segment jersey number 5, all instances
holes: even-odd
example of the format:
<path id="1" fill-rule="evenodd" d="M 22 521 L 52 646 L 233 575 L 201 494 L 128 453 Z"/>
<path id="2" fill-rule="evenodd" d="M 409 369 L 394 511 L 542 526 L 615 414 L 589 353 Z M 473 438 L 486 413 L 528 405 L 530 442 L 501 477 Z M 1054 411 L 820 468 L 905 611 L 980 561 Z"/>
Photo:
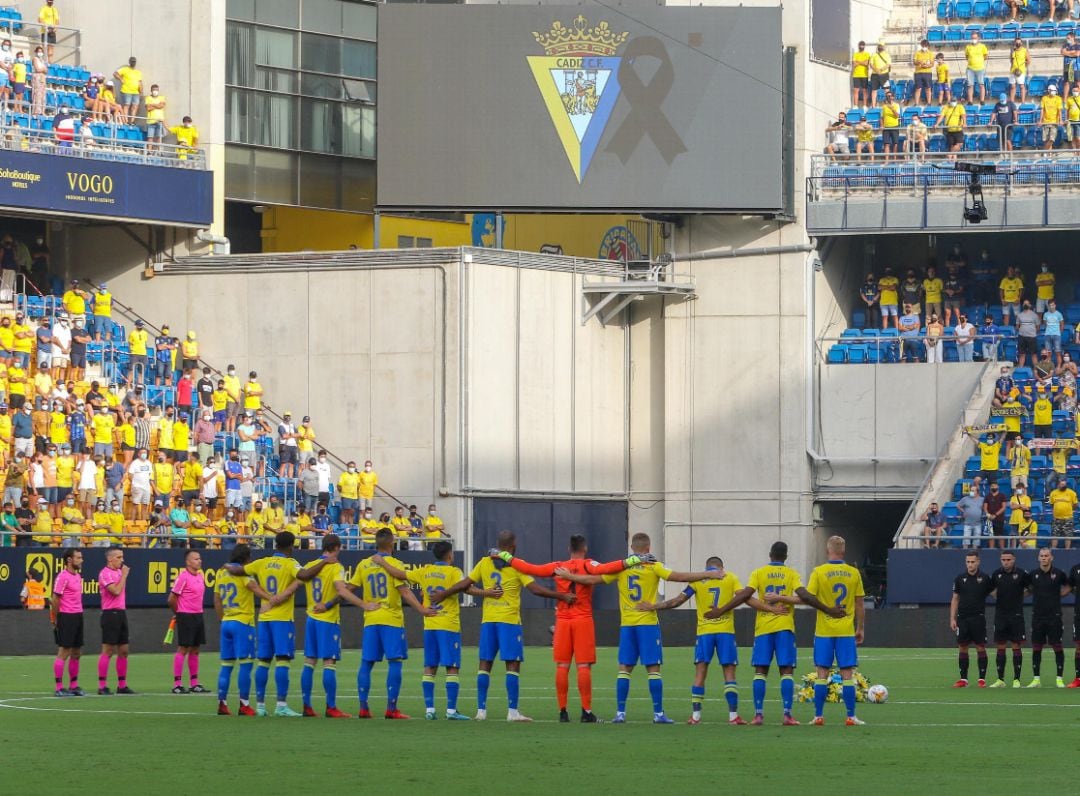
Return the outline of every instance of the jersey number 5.
<path id="1" fill-rule="evenodd" d="M 629 599 L 634 602 L 642 601 L 642 589 L 640 584 L 638 575 L 630 575 L 627 579 L 627 590 Z"/>

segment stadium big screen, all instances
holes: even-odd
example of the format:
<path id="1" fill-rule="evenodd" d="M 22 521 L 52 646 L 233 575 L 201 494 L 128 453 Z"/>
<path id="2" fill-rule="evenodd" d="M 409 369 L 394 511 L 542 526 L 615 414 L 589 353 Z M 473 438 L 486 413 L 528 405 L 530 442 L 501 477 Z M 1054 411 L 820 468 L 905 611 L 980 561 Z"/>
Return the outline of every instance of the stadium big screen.
<path id="1" fill-rule="evenodd" d="M 776 212 L 782 208 L 782 56 L 780 8 L 746 8 L 623 6 L 405 5 L 379 5 L 379 69 L 380 89 L 378 183 L 379 205 L 385 209 L 532 210 L 722 212 Z"/>

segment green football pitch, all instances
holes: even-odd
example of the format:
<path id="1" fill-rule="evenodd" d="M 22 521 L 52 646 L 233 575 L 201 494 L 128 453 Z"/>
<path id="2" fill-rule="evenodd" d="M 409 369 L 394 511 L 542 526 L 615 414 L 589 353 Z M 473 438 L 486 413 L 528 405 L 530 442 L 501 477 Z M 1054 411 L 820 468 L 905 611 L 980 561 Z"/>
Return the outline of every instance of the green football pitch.
<path id="1" fill-rule="evenodd" d="M 866 727 L 844 727 L 841 705 L 826 706 L 826 727 L 808 727 L 813 705 L 797 702 L 794 713 L 804 726 L 782 728 L 777 676 L 770 677 L 764 727 L 729 727 L 719 676 L 709 683 L 703 724 L 687 727 L 693 650 L 669 647 L 664 672 L 666 709 L 676 726 L 653 726 L 644 671 L 634 673 L 626 725 L 581 725 L 572 674 L 569 725 L 557 724 L 549 651 L 530 647 L 521 677 L 522 709 L 535 723 L 508 725 L 501 665 L 493 673 L 487 722 L 449 722 L 441 718 L 446 699 L 441 674 L 435 690 L 440 721 L 424 722 L 418 650 L 408 662 L 400 707 L 415 718 L 408 722 L 218 717 L 214 695 L 171 695 L 171 655 L 140 654 L 132 658 L 129 681 L 137 696 L 52 697 L 51 657 L 0 658 L 0 739 L 3 791 L 10 793 L 278 794 L 295 787 L 316 795 L 351 788 L 397 788 L 402 794 L 503 792 L 539 794 L 600 793 L 686 793 L 699 790 L 758 793 L 914 792 L 918 789 L 967 788 L 993 793 L 1034 785 L 1074 792 L 1073 756 L 1080 728 L 1080 690 L 949 688 L 956 676 L 954 651 L 937 649 L 863 649 L 859 671 L 891 691 L 887 705 L 859 705 Z M 602 648 L 594 674 L 595 710 L 605 720 L 614 714 L 615 650 Z M 339 707 L 355 714 L 357 652 L 349 651 L 339 666 Z M 475 649 L 468 649 L 463 666 L 460 709 L 470 716 L 475 712 Z M 89 695 L 96 692 L 96 654 L 83 659 L 80 682 Z M 740 713 L 752 716 L 749 666 L 740 668 Z M 376 667 L 371 704 L 379 716 L 384 706 L 384 664 Z M 214 690 L 218 667 L 213 654 L 202 655 L 202 682 Z M 300 661 L 292 666 L 290 705 L 299 710 Z M 322 712 L 321 677 L 317 672 L 314 702 Z M 237 706 L 235 674 L 230 703 Z M 1030 678 L 1030 661 L 1025 659 L 1025 682 Z"/>

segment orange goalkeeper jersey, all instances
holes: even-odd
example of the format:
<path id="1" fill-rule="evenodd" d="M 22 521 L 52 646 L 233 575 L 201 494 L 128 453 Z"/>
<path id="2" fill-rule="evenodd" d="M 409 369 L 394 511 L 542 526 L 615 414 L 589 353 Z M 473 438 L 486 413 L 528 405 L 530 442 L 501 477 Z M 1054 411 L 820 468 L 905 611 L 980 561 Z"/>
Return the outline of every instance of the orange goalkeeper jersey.
<path id="1" fill-rule="evenodd" d="M 573 573 L 583 575 L 597 575 L 614 574 L 622 571 L 624 567 L 622 560 L 603 563 L 590 559 L 572 559 L 540 565 L 532 564 L 516 557 L 511 562 L 511 566 L 517 571 L 537 577 L 553 577 L 556 569 L 566 569 Z M 573 605 L 560 601 L 556 603 L 556 619 L 592 618 L 592 598 L 593 586 L 578 584 L 555 576 L 554 581 L 557 592 L 574 594 L 576 599 Z"/>

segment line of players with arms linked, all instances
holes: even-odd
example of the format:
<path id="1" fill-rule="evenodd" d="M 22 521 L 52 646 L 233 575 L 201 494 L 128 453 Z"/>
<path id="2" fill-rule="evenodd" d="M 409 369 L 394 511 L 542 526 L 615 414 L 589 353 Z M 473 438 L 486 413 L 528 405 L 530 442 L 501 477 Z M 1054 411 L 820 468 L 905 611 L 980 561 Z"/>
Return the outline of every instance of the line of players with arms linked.
<path id="1" fill-rule="evenodd" d="M 571 666 L 575 666 L 583 723 L 600 723 L 592 708 L 592 667 L 597 659 L 591 593 L 599 584 L 617 584 L 621 619 L 614 723 L 625 723 L 632 673 L 639 663 L 647 669 L 654 724 L 672 724 L 663 706 L 663 650 L 657 613 L 696 599 L 697 631 L 690 725 L 701 722 L 708 668 L 714 659 L 722 666 L 729 725 L 763 724 L 767 674 L 774 661 L 779 668 L 783 726 L 800 724 L 792 715 L 796 658 L 793 606 L 806 603 L 817 611 L 813 657 L 817 671 L 814 724 L 822 725 L 831 666 L 839 667 L 847 726 L 857 726 L 854 674 L 865 625 L 864 590 L 860 571 L 844 562 L 845 540 L 835 536 L 827 541 L 828 562 L 813 570 L 805 587 L 798 572 L 787 565 L 788 545 L 778 541 L 770 547 L 768 564 L 753 571 L 745 587 L 718 557 L 710 557 L 700 572 L 673 572 L 651 554 L 648 534 L 634 534 L 628 558 L 602 564 L 589 558 L 585 536 L 571 536 L 568 560 L 536 565 L 515 557 L 515 534 L 501 531 L 495 547 L 466 575 L 453 564 L 453 547 L 445 541 L 433 545 L 434 564 L 408 570 L 393 556 L 394 534 L 384 529 L 376 533 L 376 554 L 358 563 L 350 579 L 338 559 L 342 541 L 332 533 L 322 539 L 322 556 L 304 567 L 292 557 L 296 540 L 290 532 L 277 533 L 273 555 L 252 560 L 249 547 L 238 544 L 229 562 L 217 574 L 213 605 L 221 622 L 217 714 L 230 716 L 229 689 L 236 668 L 240 715 L 268 716 L 266 696 L 272 667 L 276 689 L 275 716 L 317 716 L 311 702 L 316 668 L 321 664 L 326 718 L 350 718 L 338 708 L 336 667 L 341 655 L 341 604 L 351 603 L 365 612 L 358 680 L 359 719 L 372 718 L 369 700 L 374 664 L 387 659 L 385 719 L 408 719 L 398 708 L 403 662 L 408 656 L 402 605 L 406 604 L 425 617 L 422 689 L 426 719 L 436 720 L 435 679 L 439 668 L 445 669 L 446 719 L 470 720 L 458 710 L 461 657 L 459 593 L 483 599 L 475 720 L 486 720 L 490 681 L 496 657 L 504 662 L 509 722 L 532 721 L 519 710 L 519 680 L 524 653 L 520 607 L 523 590 L 557 601 L 553 648 L 560 722 L 570 721 L 567 707 Z M 204 581 L 199 550 L 190 550 L 170 592 L 178 649 L 173 661 L 174 693 L 208 692 L 198 679 L 199 649 L 207 641 L 203 620 Z M 77 675 L 83 641 L 81 551 L 65 550 L 50 609 L 59 651 L 54 667 L 56 696 L 82 695 Z M 109 550 L 101 576 L 103 650 L 98 664 L 99 694 L 108 694 L 109 659 L 117 654 L 118 693 L 133 693 L 127 683 L 128 630 L 123 598 L 128 571 L 120 548 Z M 754 717 L 748 722 L 738 714 L 737 656 L 733 610 L 745 602 L 756 611 L 752 656 Z M 307 609 L 301 682 L 302 714 L 289 707 L 290 665 L 295 653 L 294 594 L 306 587 Z M 678 596 L 658 603 L 660 580 L 689 584 Z M 554 591 L 537 584 L 536 577 L 554 577 Z M 63 688 L 64 663 L 68 666 L 69 688 Z M 190 686 L 181 684 L 186 661 Z M 253 678 L 256 705 L 250 703 Z M 257 615 L 254 597 L 262 601 Z"/>
<path id="2" fill-rule="evenodd" d="M 1064 682 L 1064 665 L 1062 598 L 1073 592 L 1080 594 L 1080 564 L 1074 565 L 1068 574 L 1053 565 L 1053 553 L 1048 547 L 1038 551 L 1038 566 L 1029 572 L 1017 567 L 1015 555 L 1010 549 L 1000 552 L 1000 567 L 988 575 L 981 569 L 979 552 L 973 549 L 965 554 L 965 570 L 953 580 L 949 627 L 957 635 L 959 678 L 953 685 L 958 688 L 969 686 L 970 648 L 975 646 L 978 672 L 977 687 L 987 687 L 986 678 L 988 668 L 986 606 L 987 596 L 995 597 L 994 627 L 997 679 L 988 687 L 1004 689 L 1008 648 L 1012 653 L 1012 688 L 1020 688 L 1023 658 L 1022 645 L 1027 640 L 1024 607 L 1025 596 L 1030 596 L 1032 601 L 1031 637 L 1033 678 L 1026 688 L 1041 687 L 1042 650 L 1048 645 L 1054 652 L 1056 672 L 1055 685 L 1059 688 L 1080 688 L 1080 611 L 1075 611 L 1073 628 L 1075 677 L 1069 684 Z"/>

